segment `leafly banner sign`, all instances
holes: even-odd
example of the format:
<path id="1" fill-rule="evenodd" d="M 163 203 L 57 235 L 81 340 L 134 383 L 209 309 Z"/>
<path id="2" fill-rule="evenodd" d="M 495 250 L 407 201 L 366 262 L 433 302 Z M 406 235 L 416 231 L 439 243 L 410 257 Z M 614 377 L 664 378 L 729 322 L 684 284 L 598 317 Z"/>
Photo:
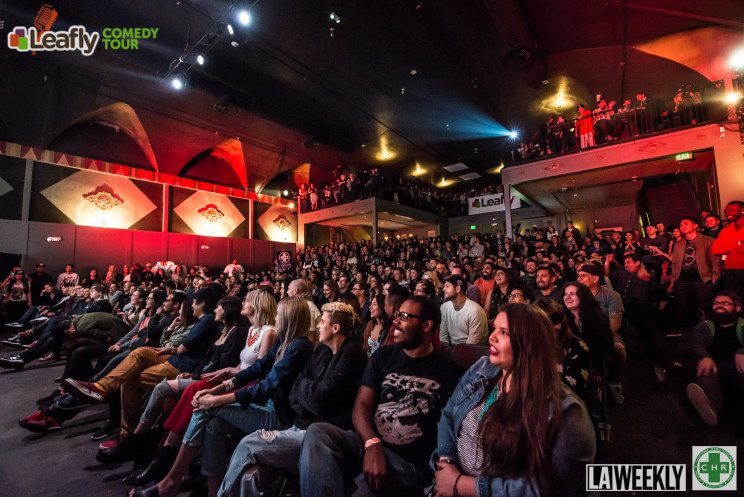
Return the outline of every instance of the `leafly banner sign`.
<path id="1" fill-rule="evenodd" d="M 486 195 L 470 198 L 468 200 L 468 214 L 470 215 L 491 212 L 505 211 L 504 202 L 504 197 L 503 193 L 495 193 L 497 194 Z M 521 208 L 521 201 L 518 197 L 514 196 L 511 199 L 511 209 Z"/>

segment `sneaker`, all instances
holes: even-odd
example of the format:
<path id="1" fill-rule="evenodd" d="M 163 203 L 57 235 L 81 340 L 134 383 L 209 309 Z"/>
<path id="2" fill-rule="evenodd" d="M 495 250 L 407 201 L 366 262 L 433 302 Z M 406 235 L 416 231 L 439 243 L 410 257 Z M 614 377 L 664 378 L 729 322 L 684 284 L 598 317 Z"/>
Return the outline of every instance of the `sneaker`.
<path id="1" fill-rule="evenodd" d="M 48 321 L 51 318 L 43 316 L 41 317 L 40 317 L 33 319 L 30 320 L 29 323 L 34 324 L 36 324 Z"/>
<path id="2" fill-rule="evenodd" d="M 19 424 L 22 428 L 27 428 L 29 422 L 41 421 L 47 416 L 40 410 L 30 415 L 25 417 L 18 420 Z"/>
<path id="3" fill-rule="evenodd" d="M 11 323 L 7 323 L 5 326 L 18 329 L 23 328 L 24 325 L 18 322 L 13 322 Z"/>
<path id="4" fill-rule="evenodd" d="M 21 339 L 19 335 L 14 335 L 0 342 L 1 343 L 14 347 L 18 348 L 22 347 L 22 343 Z"/>
<path id="5" fill-rule="evenodd" d="M 43 356 L 38 359 L 38 362 L 43 363 L 59 361 L 61 359 L 52 352 L 49 353 Z"/>
<path id="6" fill-rule="evenodd" d="M 35 433 L 41 433 L 60 430 L 62 426 L 57 420 L 50 416 L 46 416 L 41 419 L 37 420 L 28 421 L 24 427 L 25 428 Z"/>
<path id="7" fill-rule="evenodd" d="M 31 343 L 22 345 L 22 349 L 28 349 L 26 350 L 34 348 L 38 343 L 38 340 L 36 340 L 32 342 Z"/>
<path id="8" fill-rule="evenodd" d="M 678 331 L 674 330 L 670 330 L 670 331 L 666 333 L 665 337 L 668 338 L 678 338 L 682 336 L 682 333 Z"/>
<path id="9" fill-rule="evenodd" d="M 0 367 L 10 369 L 21 370 L 25 368 L 25 363 L 23 359 L 19 356 L 13 356 L 6 358 L 0 358 Z"/>
<path id="10" fill-rule="evenodd" d="M 118 444 L 122 442 L 123 438 L 119 436 L 116 437 L 106 441 L 99 444 L 99 450 L 106 450 L 115 448 Z"/>
<path id="11" fill-rule="evenodd" d="M 66 378 L 63 383 L 65 390 L 72 395 L 80 400 L 90 403 L 101 403 L 105 401 L 108 396 L 106 392 L 98 388 L 94 383 L 78 381 L 70 378 Z"/>
<path id="12" fill-rule="evenodd" d="M 609 386 L 610 400 L 614 403 L 619 405 L 624 403 L 623 387 L 621 383 L 610 383 Z"/>
<path id="13" fill-rule="evenodd" d="M 91 435 L 91 440 L 97 441 L 106 438 L 119 432 L 120 428 L 120 423 L 116 423 L 111 421 L 112 420 L 107 420 L 104 425 Z"/>
<path id="14" fill-rule="evenodd" d="M 719 420 L 718 414 L 705 393 L 700 386 L 694 383 L 690 383 L 687 387 L 687 396 L 689 400 L 698 413 L 701 419 L 708 425 L 712 426 L 718 424 Z"/>

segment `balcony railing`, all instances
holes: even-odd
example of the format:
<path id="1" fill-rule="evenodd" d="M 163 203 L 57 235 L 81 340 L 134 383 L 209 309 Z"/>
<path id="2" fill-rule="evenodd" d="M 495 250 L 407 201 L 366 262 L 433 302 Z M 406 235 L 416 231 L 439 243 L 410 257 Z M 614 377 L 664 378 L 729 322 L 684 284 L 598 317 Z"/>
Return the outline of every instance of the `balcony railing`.
<path id="1" fill-rule="evenodd" d="M 656 134 L 671 132 L 682 128 L 701 125 L 725 118 L 724 89 L 723 81 L 716 81 L 699 90 L 695 90 L 688 85 L 675 95 L 666 99 L 647 99 L 643 102 L 638 102 L 635 98 L 611 109 L 593 110 L 591 114 L 571 120 L 546 122 L 530 137 L 521 141 L 518 147 L 512 150 L 509 158 L 508 165 L 522 164 L 557 156 L 570 154 L 594 148 Z"/>

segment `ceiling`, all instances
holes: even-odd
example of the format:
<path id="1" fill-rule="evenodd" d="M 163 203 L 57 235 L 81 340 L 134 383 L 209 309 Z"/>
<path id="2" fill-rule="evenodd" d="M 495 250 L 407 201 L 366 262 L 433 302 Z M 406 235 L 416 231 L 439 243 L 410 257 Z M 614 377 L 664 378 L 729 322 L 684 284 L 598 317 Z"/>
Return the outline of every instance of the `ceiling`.
<path id="1" fill-rule="evenodd" d="M 558 214 L 570 210 L 601 206 L 610 207 L 630 204 L 635 202 L 644 179 L 706 169 L 712 166 L 714 162 L 712 150 L 694 152 L 692 160 L 677 162 L 673 156 L 647 161 L 632 163 L 608 168 L 558 176 L 522 183 L 514 187 L 528 202 L 552 214 Z"/>
<path id="2" fill-rule="evenodd" d="M 430 224 L 405 216 L 399 214 L 384 212 L 378 212 L 378 228 L 388 230 L 402 230 L 411 228 L 431 226 Z M 323 225 L 337 227 L 364 226 L 372 227 L 372 214 L 368 212 L 326 220 L 316 223 Z"/>
<path id="3" fill-rule="evenodd" d="M 0 49 L 0 72 L 7 83 L 0 87 L 0 139 L 46 147 L 78 116 L 118 101 L 131 105 L 145 129 L 161 172 L 177 175 L 194 157 L 230 138 L 242 141 L 249 188 L 259 189 L 277 174 L 308 162 L 328 172 L 341 164 L 354 168 L 377 166 L 402 174 L 417 169 L 419 178 L 436 185 L 444 176 L 452 178 L 475 172 L 496 180 L 493 170 L 511 144 L 506 135 L 510 129 L 529 134 L 550 111 L 550 97 L 563 90 L 575 101 L 589 101 L 596 92 L 620 97 L 642 87 L 651 94 L 664 95 L 685 81 L 700 86 L 708 80 L 689 67 L 634 49 L 635 44 L 665 35 L 708 26 L 740 30 L 744 24 L 744 3 L 733 0 L 638 0 L 632 3 L 616 0 L 571 0 L 552 2 L 533 0 L 380 0 L 373 2 L 276 0 L 251 3 L 252 25 L 240 28 L 230 16 L 232 0 L 154 0 L 147 2 L 77 0 L 53 2 L 60 15 L 53 30 L 81 24 L 91 31 L 114 26 L 159 27 L 158 39 L 141 41 L 139 51 L 98 50 L 88 58 L 76 53 L 19 54 L 8 49 Z M 202 35 L 216 30 L 223 33 L 214 39 L 203 66 L 193 65 L 185 90 L 175 92 L 163 79 L 173 61 L 190 52 Z M 40 1 L 0 1 L 0 16 L 7 30 L 16 25 L 31 25 Z M 230 102 L 241 111 L 229 117 L 214 110 L 217 101 Z M 442 168 L 457 162 L 467 167 L 453 174 Z M 143 153 L 122 154 L 134 163 L 142 160 Z M 234 38 L 225 33 L 228 20 L 236 26 Z M 338 24 L 329 18 L 332 11 L 342 19 Z M 93 147 L 88 156 L 103 153 Z"/>

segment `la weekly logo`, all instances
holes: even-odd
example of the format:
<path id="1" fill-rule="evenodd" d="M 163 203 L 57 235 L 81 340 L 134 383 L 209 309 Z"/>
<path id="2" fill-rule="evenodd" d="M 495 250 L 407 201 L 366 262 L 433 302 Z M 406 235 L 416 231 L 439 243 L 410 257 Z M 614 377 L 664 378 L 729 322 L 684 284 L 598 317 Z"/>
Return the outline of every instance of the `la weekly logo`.
<path id="1" fill-rule="evenodd" d="M 693 446 L 692 453 L 693 474 L 692 485 L 692 490 L 712 490 L 733 491 L 737 490 L 736 466 L 737 446 L 708 447 L 704 446 Z"/>

